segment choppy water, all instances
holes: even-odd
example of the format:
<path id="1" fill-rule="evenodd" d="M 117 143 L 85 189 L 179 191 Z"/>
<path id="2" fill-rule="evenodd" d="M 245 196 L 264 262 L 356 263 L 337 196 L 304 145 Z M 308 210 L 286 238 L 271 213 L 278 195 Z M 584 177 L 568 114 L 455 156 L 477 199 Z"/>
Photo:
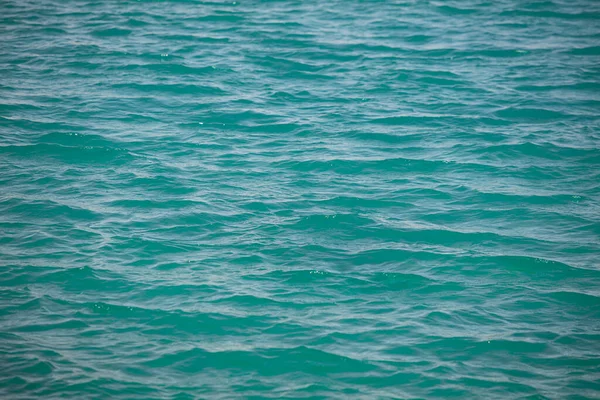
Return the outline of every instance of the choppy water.
<path id="1" fill-rule="evenodd" d="M 5 398 L 255 398 L 272 397 L 380 398 L 543 398 L 600 396 L 600 3 L 593 1 L 254 1 L 71 1 L 3 0 L 0 6 L 0 395 Z"/>

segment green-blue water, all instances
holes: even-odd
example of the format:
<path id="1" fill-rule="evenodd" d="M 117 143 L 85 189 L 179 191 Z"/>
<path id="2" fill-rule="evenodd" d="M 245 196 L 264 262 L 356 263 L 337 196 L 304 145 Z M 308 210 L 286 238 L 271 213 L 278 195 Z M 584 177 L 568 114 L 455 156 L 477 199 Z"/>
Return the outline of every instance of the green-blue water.
<path id="1" fill-rule="evenodd" d="M 600 398 L 600 1 L 315 1 L 115 1 L 1 0 L 0 5 L 0 392 L 2 398 L 146 399 L 319 398 Z"/>

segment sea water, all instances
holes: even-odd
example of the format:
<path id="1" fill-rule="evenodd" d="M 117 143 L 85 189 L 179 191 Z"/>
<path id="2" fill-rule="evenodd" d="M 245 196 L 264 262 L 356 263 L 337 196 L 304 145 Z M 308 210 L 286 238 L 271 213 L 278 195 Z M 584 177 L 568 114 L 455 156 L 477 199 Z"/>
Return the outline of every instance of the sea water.
<path id="1" fill-rule="evenodd" d="M 600 394 L 600 3 L 595 1 L 438 1 L 282 0 L 191 1 L 3 0 L 0 4 L 0 394 L 4 398 L 150 399 L 317 398 L 598 398 Z"/>

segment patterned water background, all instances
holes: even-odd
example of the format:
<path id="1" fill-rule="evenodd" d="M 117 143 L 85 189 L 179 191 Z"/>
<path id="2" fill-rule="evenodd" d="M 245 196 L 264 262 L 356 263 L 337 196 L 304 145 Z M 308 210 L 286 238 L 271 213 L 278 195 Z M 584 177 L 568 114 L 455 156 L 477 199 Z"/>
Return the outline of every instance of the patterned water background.
<path id="1" fill-rule="evenodd" d="M 543 398 L 600 396 L 600 2 L 590 1 L 257 1 L 102 1 L 4 0 L 0 2 L 0 336 L 0 396 L 7 398 L 320 398 Z"/>

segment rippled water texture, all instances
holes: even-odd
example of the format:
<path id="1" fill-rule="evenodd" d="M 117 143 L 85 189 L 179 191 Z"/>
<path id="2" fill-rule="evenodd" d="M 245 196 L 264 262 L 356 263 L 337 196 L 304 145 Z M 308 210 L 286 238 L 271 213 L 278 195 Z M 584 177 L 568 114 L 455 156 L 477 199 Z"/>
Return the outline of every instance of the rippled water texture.
<path id="1" fill-rule="evenodd" d="M 303 397 L 328 398 L 598 398 L 600 387 L 600 1 L 257 1 L 115 1 L 1 0 L 0 13 L 0 397 L 7 398 L 151 399 Z"/>

